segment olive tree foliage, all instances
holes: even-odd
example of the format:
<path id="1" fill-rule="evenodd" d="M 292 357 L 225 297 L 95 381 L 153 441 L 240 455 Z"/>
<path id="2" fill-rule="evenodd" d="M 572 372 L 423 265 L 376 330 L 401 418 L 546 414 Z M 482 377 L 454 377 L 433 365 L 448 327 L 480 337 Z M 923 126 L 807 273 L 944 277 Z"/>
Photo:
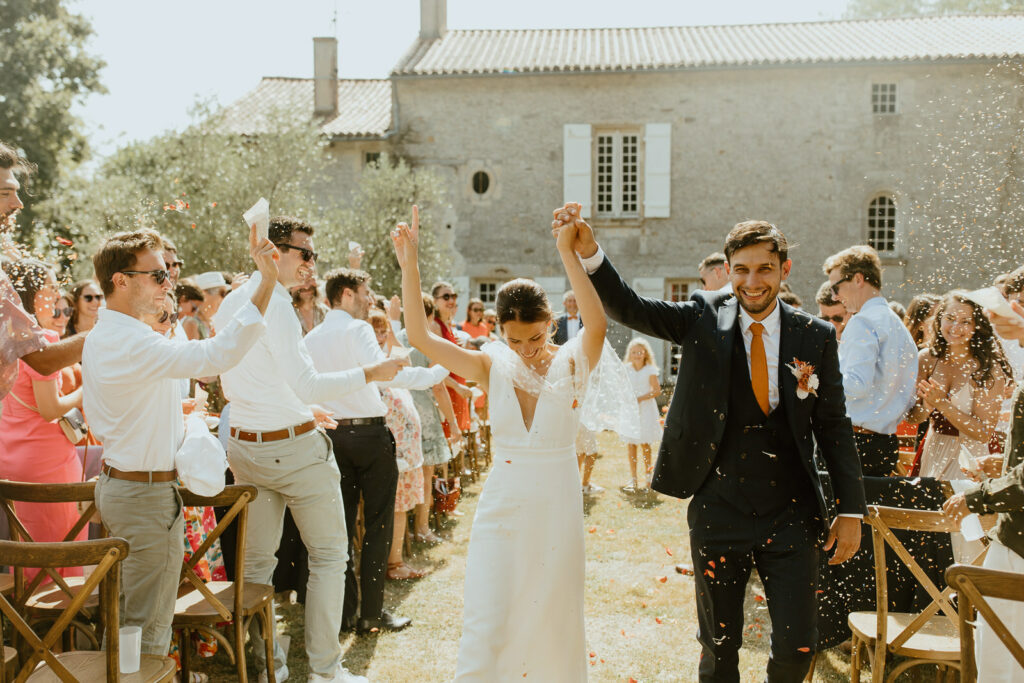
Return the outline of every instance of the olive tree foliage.
<path id="1" fill-rule="evenodd" d="M 37 168 L 28 180 L 24 194 L 27 206 L 20 214 L 15 239 L 31 248 L 47 238 L 36 239 L 36 221 L 42 214 L 37 210 L 42 201 L 56 194 L 58 188 L 88 154 L 88 146 L 81 122 L 72 112 L 72 106 L 81 102 L 88 94 L 106 92 L 98 77 L 104 63 L 87 50 L 87 42 L 93 31 L 88 19 L 69 10 L 64 0 L 0 0 L 0 139 L 20 150 Z"/>
<path id="2" fill-rule="evenodd" d="M 66 223 L 66 230 L 74 236 L 78 275 L 90 272 L 89 256 L 105 237 L 115 232 L 150 227 L 172 239 L 185 263 L 184 276 L 211 270 L 247 271 L 253 268 L 248 252 L 248 230 L 241 216 L 261 195 L 269 201 L 272 215 L 284 214 L 301 218 L 314 226 L 321 274 L 332 265 L 345 265 L 349 241 L 359 241 L 368 253 L 364 263 L 378 279 L 394 282 L 397 267 L 391 247 L 385 241 L 389 222 L 407 214 L 413 201 L 425 203 L 425 252 L 437 262 L 427 264 L 429 270 L 443 265 L 441 251 L 435 247 L 430 209 L 441 206 L 442 198 L 436 179 L 428 172 L 410 169 L 404 162 L 383 158 L 378 165 L 369 167 L 354 187 L 338 187 L 328 171 L 336 160 L 328 141 L 310 120 L 282 110 L 266 117 L 272 124 L 255 137 L 226 132 L 221 113 L 202 103 L 193 110 L 194 124 L 181 132 L 173 132 L 123 147 L 107 159 L 92 178 L 79 178 L 72 189 L 51 205 L 50 213 Z"/>

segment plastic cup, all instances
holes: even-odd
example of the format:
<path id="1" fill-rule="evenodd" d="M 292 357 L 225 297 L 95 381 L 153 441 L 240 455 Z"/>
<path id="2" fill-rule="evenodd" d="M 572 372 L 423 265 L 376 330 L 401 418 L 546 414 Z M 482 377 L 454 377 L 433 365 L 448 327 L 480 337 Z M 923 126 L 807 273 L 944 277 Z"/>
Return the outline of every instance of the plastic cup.
<path id="1" fill-rule="evenodd" d="M 141 662 L 141 627 L 137 626 L 126 626 L 119 629 L 119 669 L 121 674 L 131 674 L 139 671 Z"/>

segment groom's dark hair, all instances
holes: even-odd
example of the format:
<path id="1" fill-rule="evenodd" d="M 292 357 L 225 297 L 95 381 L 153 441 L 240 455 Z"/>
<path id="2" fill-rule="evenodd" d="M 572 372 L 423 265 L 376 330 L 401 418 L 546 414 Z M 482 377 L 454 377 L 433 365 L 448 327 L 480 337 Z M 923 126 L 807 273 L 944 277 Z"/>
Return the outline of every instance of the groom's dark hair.
<path id="1" fill-rule="evenodd" d="M 727 236 L 724 249 L 726 259 L 731 263 L 732 256 L 738 251 L 746 247 L 762 243 L 769 244 L 772 252 L 778 253 L 781 265 L 787 260 L 789 246 L 786 237 L 774 224 L 761 220 L 751 220 L 736 224 Z"/>

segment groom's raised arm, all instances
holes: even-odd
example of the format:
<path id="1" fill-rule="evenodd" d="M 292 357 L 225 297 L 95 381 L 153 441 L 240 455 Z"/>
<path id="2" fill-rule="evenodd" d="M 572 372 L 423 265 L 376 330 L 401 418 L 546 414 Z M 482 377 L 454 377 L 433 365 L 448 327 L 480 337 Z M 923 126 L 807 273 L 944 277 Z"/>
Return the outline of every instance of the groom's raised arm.
<path id="1" fill-rule="evenodd" d="M 592 273 L 588 267 L 588 274 L 601 300 L 608 317 L 642 334 L 680 343 L 702 313 L 705 303 L 702 299 L 684 302 L 670 302 L 638 295 L 621 277 L 604 254 L 599 250 L 601 262 Z M 584 260 L 584 266 L 592 265 L 597 256 Z"/>

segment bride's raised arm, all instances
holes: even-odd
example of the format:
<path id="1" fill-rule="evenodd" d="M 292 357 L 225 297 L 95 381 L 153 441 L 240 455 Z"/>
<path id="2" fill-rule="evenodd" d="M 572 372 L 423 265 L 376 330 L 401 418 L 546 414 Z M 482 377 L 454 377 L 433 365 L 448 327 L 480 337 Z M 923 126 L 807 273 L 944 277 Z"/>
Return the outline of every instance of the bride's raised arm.
<path id="1" fill-rule="evenodd" d="M 580 203 L 570 203 L 565 205 L 564 210 L 570 219 L 568 223 L 555 229 L 558 251 L 578 304 L 580 316 L 584 323 L 582 330 L 582 346 L 590 368 L 596 367 L 601 357 L 607 328 L 607 321 L 601 301 L 593 285 L 578 258 L 574 248 L 578 223 L 585 223 L 580 216 Z"/>
<path id="2" fill-rule="evenodd" d="M 391 235 L 399 265 L 402 271 L 402 294 L 406 328 L 410 344 L 419 350 L 431 360 L 462 377 L 480 384 L 487 389 L 491 359 L 479 351 L 465 349 L 431 333 L 428 329 L 426 315 L 423 307 L 418 259 L 419 207 L 414 205 L 412 209 L 412 224 L 399 223 Z"/>

